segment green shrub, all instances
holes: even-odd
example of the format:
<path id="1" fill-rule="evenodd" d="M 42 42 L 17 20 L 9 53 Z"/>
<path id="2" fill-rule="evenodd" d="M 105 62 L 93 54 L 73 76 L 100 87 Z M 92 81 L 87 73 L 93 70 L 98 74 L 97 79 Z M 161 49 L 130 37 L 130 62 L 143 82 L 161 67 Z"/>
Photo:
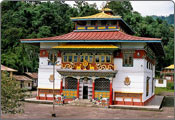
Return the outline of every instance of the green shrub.
<path id="1" fill-rule="evenodd" d="M 167 89 L 172 90 L 174 90 L 174 83 L 173 82 L 169 82 L 168 84 L 167 82 Z"/>

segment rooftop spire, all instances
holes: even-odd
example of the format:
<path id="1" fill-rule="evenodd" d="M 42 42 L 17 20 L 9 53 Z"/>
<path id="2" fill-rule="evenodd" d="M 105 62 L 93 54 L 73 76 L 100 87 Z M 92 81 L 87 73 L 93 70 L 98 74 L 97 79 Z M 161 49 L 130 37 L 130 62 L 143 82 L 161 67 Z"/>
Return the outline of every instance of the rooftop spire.
<path id="1" fill-rule="evenodd" d="M 101 11 L 109 15 L 113 15 L 113 11 L 109 8 L 102 8 L 102 10 Z"/>

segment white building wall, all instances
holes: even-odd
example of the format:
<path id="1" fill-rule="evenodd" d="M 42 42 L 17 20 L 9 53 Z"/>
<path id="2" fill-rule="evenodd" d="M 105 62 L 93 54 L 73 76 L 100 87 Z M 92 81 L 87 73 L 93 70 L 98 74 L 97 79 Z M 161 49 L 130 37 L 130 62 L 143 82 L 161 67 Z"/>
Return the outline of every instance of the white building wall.
<path id="1" fill-rule="evenodd" d="M 115 65 L 118 72 L 117 73 L 114 79 L 113 80 L 113 91 L 125 92 L 132 93 L 132 92 L 135 93 L 143 93 L 143 89 L 144 85 L 143 86 L 144 76 L 143 78 L 144 74 L 144 66 L 143 68 L 144 63 L 143 59 L 134 59 L 133 62 L 133 67 L 123 67 L 122 62 L 122 58 L 114 58 L 114 65 Z M 126 86 L 124 83 L 124 81 L 126 77 L 129 77 L 131 82 L 130 85 Z"/>
<path id="2" fill-rule="evenodd" d="M 53 65 L 48 65 L 48 60 L 47 62 L 48 58 L 46 57 L 40 57 L 39 61 L 40 65 L 39 63 L 38 76 L 38 88 L 52 89 L 53 87 L 53 82 L 51 82 L 49 81 L 50 75 L 54 74 L 53 73 Z M 61 63 L 61 57 L 59 57 L 58 56 L 57 61 L 59 61 L 59 62 L 55 67 L 55 89 L 60 89 L 60 84 L 61 76 L 56 70 L 57 69 L 61 67 L 59 64 L 60 63 Z"/>
<path id="3" fill-rule="evenodd" d="M 147 66 L 147 60 L 144 59 L 144 90 L 143 88 L 144 91 L 142 97 L 143 102 L 150 98 L 153 94 L 154 96 L 155 87 L 153 87 L 153 92 L 152 91 L 152 81 L 155 75 L 154 70 L 155 72 L 155 66 L 153 66 L 153 70 L 148 69 Z M 150 77 L 149 82 L 149 93 L 147 97 L 146 95 L 146 83 L 147 77 Z M 153 86 L 154 86 L 154 80 L 153 82 Z"/>

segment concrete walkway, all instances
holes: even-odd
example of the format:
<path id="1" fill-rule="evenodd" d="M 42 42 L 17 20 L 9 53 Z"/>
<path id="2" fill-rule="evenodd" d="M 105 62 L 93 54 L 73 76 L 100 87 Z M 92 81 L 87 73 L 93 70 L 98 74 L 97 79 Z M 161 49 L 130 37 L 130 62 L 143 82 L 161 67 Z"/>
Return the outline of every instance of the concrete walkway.
<path id="1" fill-rule="evenodd" d="M 161 111 L 161 108 L 160 110 L 162 103 L 162 102 L 164 98 L 164 96 L 155 96 L 147 105 L 143 106 L 139 106 L 125 105 L 110 105 L 110 108 L 119 108 L 134 109 L 138 109 L 141 110 L 139 109 L 146 110 Z"/>
<path id="2" fill-rule="evenodd" d="M 34 103 L 39 103 L 48 104 L 52 104 L 54 102 L 51 100 L 39 100 L 35 98 L 27 98 L 23 101 Z"/>
<path id="3" fill-rule="evenodd" d="M 110 108 L 118 108 L 123 109 L 121 108 L 126 109 L 137 109 L 142 110 L 140 109 L 145 110 L 150 110 L 157 111 L 161 111 L 161 106 L 164 96 L 155 96 L 147 105 L 143 106 L 139 106 L 125 105 L 110 105 Z M 50 100 L 38 100 L 35 98 L 28 98 L 24 100 L 27 102 L 38 103 L 47 104 L 51 104 L 54 102 Z"/>

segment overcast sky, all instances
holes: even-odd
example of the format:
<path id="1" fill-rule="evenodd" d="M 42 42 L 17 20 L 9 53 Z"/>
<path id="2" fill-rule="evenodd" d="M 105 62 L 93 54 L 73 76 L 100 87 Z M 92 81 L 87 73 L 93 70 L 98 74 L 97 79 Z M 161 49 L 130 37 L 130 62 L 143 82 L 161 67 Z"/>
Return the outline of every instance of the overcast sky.
<path id="1" fill-rule="evenodd" d="M 142 16 L 146 16 L 149 15 L 147 16 L 153 15 L 162 16 L 160 15 L 164 16 L 168 16 L 169 14 L 173 14 L 174 12 L 174 6 L 173 2 L 169 1 L 131 1 L 131 3 L 133 7 L 134 11 L 139 11 L 137 12 L 141 13 Z M 100 9 L 102 5 L 105 1 L 88 1 L 90 4 L 95 3 L 96 3 L 98 8 Z M 71 5 L 75 4 L 74 3 L 73 1 L 67 1 L 65 2 Z"/>

